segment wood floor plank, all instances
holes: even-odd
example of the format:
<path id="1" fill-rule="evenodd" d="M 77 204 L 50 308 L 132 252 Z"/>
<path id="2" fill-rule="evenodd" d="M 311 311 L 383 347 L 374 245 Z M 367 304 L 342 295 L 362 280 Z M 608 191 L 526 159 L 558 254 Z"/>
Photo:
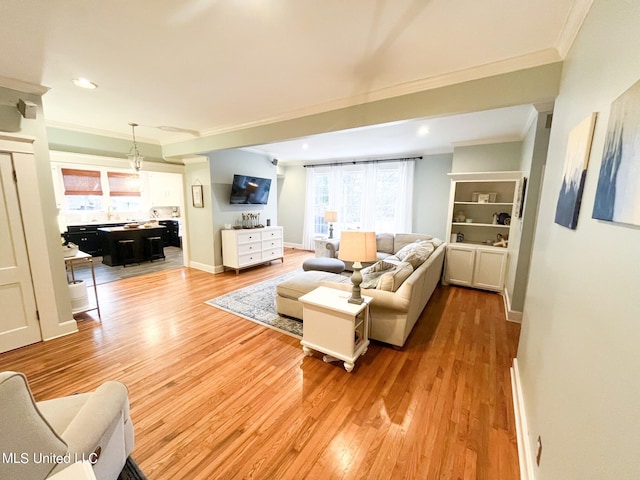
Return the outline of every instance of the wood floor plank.
<path id="1" fill-rule="evenodd" d="M 133 456 L 147 476 L 154 479 L 334 479 L 517 479 L 519 474 L 509 368 L 517 349 L 519 325 L 505 321 L 501 295 L 463 288 L 439 286 L 402 350 L 374 342 L 350 374 L 339 363 L 324 363 L 319 355 L 304 357 L 298 340 L 205 304 L 206 300 L 297 269 L 311 253 L 287 248 L 284 262 L 216 275 L 181 267 L 98 285 L 103 323 L 89 313 L 80 316 L 79 333 L 0 354 L 1 369 L 25 372 L 37 401 L 94 389 L 105 380 L 120 380 L 128 386 L 136 438 Z"/>

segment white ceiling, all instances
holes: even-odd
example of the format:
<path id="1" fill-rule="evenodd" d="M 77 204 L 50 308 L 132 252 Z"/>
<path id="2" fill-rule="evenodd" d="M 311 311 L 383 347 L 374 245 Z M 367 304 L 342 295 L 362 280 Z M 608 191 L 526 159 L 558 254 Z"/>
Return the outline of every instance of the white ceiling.
<path id="1" fill-rule="evenodd" d="M 194 133 L 174 132 L 151 127 L 170 126 L 191 130 L 202 136 L 316 113 L 494 73 L 562 60 L 589 8 L 591 0 L 326 0 L 319 2 L 308 0 L 109 0 L 1 0 L 0 5 L 0 76 L 50 88 L 43 98 L 45 116 L 49 125 L 116 136 L 130 136 L 129 121 L 141 124 L 136 133 L 141 140 L 165 144 L 194 137 Z M 521 131 L 528 114 L 525 107 L 478 115 L 468 115 L 455 119 L 429 120 L 430 135 L 416 139 L 415 130 L 421 121 L 397 123 L 383 127 L 358 129 L 356 147 L 349 147 L 351 134 L 339 133 L 328 144 L 315 137 L 307 140 L 309 148 L 301 153 L 299 140 L 266 146 L 261 149 L 283 160 L 361 156 L 366 144 L 378 155 L 398 152 L 397 147 L 438 151 L 455 142 L 511 137 Z M 86 77 L 99 85 L 95 90 L 82 90 L 71 83 L 74 77 Z"/>

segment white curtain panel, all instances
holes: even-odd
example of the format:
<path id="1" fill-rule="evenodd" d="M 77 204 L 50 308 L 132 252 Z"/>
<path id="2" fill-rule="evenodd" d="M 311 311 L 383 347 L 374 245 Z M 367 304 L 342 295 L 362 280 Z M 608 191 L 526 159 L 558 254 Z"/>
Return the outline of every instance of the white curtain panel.
<path id="1" fill-rule="evenodd" d="M 314 184 L 313 180 L 315 171 L 313 167 L 306 167 L 306 194 L 304 216 L 302 245 L 304 250 L 315 250 L 314 237 L 315 237 L 314 228 Z"/>
<path id="2" fill-rule="evenodd" d="M 358 223 L 358 228 L 367 231 L 398 233 L 407 233 L 412 232 L 413 181 L 415 161 L 411 160 L 388 162 L 371 162 L 336 164 L 325 166 L 307 167 L 306 178 L 306 197 L 303 242 L 304 249 L 314 250 L 314 203 L 315 199 L 314 184 L 314 175 L 329 173 L 329 195 L 328 210 L 334 210 L 338 212 L 338 219 L 334 226 L 334 236 L 339 239 L 341 230 L 347 217 L 346 210 L 346 197 L 353 192 L 345 191 L 345 175 L 355 172 L 363 174 L 364 179 L 362 184 L 360 202 L 362 209 Z M 387 198 L 390 190 L 393 194 L 393 218 L 381 218 L 378 212 L 377 207 L 383 197 Z M 379 182 L 379 175 L 390 169 L 397 172 L 397 183 L 391 187 L 383 182 Z M 352 224 L 348 226 L 354 228 Z"/>

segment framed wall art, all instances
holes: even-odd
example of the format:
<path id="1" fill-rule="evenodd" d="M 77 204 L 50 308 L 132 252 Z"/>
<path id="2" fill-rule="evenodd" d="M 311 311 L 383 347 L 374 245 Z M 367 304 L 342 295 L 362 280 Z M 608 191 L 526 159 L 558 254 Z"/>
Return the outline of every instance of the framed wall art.
<path id="1" fill-rule="evenodd" d="M 575 127 L 569 134 L 564 166 L 563 179 L 558 198 L 555 219 L 555 223 L 571 229 L 576 229 L 587 169 L 593 135 L 597 113 L 592 113 Z"/>
<path id="2" fill-rule="evenodd" d="M 197 185 L 192 185 L 191 190 L 192 188 L 192 199 L 193 207 L 196 208 L 204 208 L 203 197 L 203 186 L 199 184 Z"/>
<path id="3" fill-rule="evenodd" d="M 602 163 L 600 169 L 592 217 L 597 219 L 640 226 L 640 82 L 639 80 L 613 102 L 606 134 Z"/>

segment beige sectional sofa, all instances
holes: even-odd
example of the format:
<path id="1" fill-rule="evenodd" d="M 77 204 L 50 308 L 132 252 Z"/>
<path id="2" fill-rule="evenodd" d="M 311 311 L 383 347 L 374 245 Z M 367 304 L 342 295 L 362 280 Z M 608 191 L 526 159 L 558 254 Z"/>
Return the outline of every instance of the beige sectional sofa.
<path id="1" fill-rule="evenodd" d="M 440 280 L 444 261 L 445 243 L 428 235 L 416 234 L 378 234 L 378 258 L 384 259 L 386 269 L 378 283 L 386 288 L 362 288 L 362 295 L 373 297 L 371 305 L 371 327 L 370 338 L 396 346 L 403 346 L 420 315 Z M 277 311 L 281 314 L 302 320 L 302 306 L 297 298 L 322 285 L 347 291 L 351 290 L 352 285 L 348 276 L 333 273 L 309 271 L 303 272 L 278 286 L 276 298 Z M 406 266 L 415 257 L 396 258 L 395 254 L 407 251 L 407 247 L 417 242 L 429 245 L 428 258 L 414 267 Z M 373 280 L 371 284 L 375 283 L 375 273 L 370 271 L 375 267 L 363 270 L 365 284 L 370 274 Z M 392 268 L 387 264 L 396 264 L 396 268 Z M 411 270 L 407 277 L 407 268 Z M 339 242 L 333 242 L 337 247 Z"/>

